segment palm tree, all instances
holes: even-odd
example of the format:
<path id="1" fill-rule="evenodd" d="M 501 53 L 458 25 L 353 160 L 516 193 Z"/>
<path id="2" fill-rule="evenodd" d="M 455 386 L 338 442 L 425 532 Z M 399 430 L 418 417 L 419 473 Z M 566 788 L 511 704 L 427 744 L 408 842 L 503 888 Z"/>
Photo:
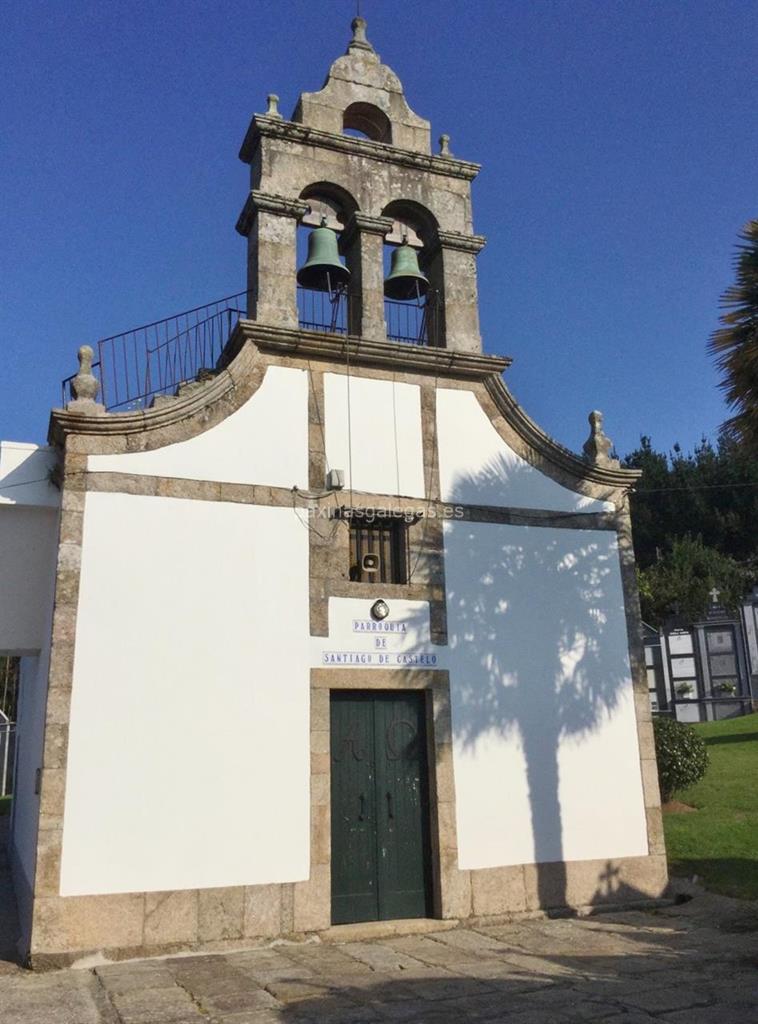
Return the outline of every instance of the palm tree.
<path id="1" fill-rule="evenodd" d="M 758 220 L 750 220 L 738 235 L 744 244 L 739 244 L 736 259 L 736 282 L 722 295 L 721 304 L 724 310 L 719 320 L 723 326 L 714 332 L 710 340 L 709 351 L 716 356 L 717 365 L 722 374 L 720 385 L 725 392 L 727 403 L 735 414 L 722 425 L 725 433 L 758 452 Z"/>

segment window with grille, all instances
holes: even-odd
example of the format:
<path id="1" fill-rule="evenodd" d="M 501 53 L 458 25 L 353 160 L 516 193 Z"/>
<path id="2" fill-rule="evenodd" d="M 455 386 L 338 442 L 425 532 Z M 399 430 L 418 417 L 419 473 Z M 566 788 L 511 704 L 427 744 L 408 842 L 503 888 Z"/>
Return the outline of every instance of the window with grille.
<path id="1" fill-rule="evenodd" d="M 379 518 L 368 521 L 355 513 L 350 520 L 350 580 L 359 582 L 408 583 L 407 523 L 401 519 L 387 518 Z M 373 571 L 368 567 L 373 560 L 365 556 L 375 556 L 376 567 Z"/>

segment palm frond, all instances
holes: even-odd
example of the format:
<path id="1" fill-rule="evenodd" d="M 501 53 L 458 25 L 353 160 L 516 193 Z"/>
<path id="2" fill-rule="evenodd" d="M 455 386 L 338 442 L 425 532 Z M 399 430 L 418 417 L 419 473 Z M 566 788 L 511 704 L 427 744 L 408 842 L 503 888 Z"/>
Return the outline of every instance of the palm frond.
<path id="1" fill-rule="evenodd" d="M 734 414 L 723 425 L 724 432 L 729 437 L 758 451 L 758 220 L 750 220 L 740 232 L 735 261 L 735 282 L 722 295 L 720 305 L 723 311 L 719 319 L 721 326 L 711 334 L 708 347 L 721 374 L 720 386 L 730 409 Z"/>

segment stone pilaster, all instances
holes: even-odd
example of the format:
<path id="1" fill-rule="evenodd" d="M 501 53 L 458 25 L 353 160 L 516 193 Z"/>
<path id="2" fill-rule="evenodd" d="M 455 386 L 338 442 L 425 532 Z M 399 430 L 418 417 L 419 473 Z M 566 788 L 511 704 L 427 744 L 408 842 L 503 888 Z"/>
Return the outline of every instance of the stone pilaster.
<path id="1" fill-rule="evenodd" d="M 627 493 L 617 514 L 617 524 L 619 552 L 629 646 L 630 664 L 633 683 L 642 783 L 647 824 L 649 859 L 657 868 L 656 880 L 662 891 L 667 882 L 665 849 L 655 746 L 642 636 L 642 623 L 636 577 L 629 500 Z"/>
<path id="2" fill-rule="evenodd" d="M 386 341 L 386 330 L 384 310 L 384 282 L 383 255 L 384 237 L 392 228 L 391 218 L 369 216 L 357 212 L 351 217 L 343 236 L 343 244 L 352 276 L 350 287 L 350 318 L 349 333 L 373 341 Z"/>
<path id="3" fill-rule="evenodd" d="M 237 231 L 248 238 L 248 317 L 261 322 L 297 328 L 298 318 L 296 296 L 296 237 L 297 221 L 307 212 L 308 203 L 252 190 L 237 223 Z"/>
<path id="4" fill-rule="evenodd" d="M 432 281 L 441 279 L 444 348 L 464 352 L 481 352 L 482 348 L 479 323 L 476 255 L 484 247 L 485 239 L 481 236 L 469 235 L 440 231 L 437 238 L 437 245 L 429 255 Z"/>

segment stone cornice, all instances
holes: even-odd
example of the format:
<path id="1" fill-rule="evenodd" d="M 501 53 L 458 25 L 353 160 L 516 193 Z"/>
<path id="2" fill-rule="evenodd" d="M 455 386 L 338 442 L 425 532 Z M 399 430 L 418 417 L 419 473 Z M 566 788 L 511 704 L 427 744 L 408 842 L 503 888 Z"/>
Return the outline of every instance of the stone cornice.
<path id="1" fill-rule="evenodd" d="M 236 229 L 238 233 L 246 237 L 249 233 L 256 215 L 259 210 L 282 216 L 292 217 L 299 220 L 308 211 L 308 203 L 302 200 L 297 200 L 256 190 L 251 190 L 236 223 Z"/>
<path id="2" fill-rule="evenodd" d="M 251 122 L 239 153 L 240 159 L 247 164 L 251 163 L 261 138 L 276 138 L 291 142 L 348 153 L 384 162 L 417 169 L 449 177 L 460 178 L 469 181 L 473 180 L 481 169 L 479 164 L 448 157 L 423 154 L 395 147 L 391 145 L 330 132 L 277 118 L 255 115 Z"/>
<path id="3" fill-rule="evenodd" d="M 484 382 L 488 393 L 503 416 L 529 446 L 551 463 L 561 468 L 576 479 L 585 479 L 626 492 L 633 487 L 641 474 L 641 470 L 621 469 L 597 466 L 583 459 L 551 438 L 533 421 L 515 400 L 501 378 L 493 374 L 487 377 Z"/>
<path id="4" fill-rule="evenodd" d="M 554 441 L 521 408 L 506 387 L 501 375 L 511 363 L 510 358 L 424 347 L 280 327 L 243 319 L 237 325 L 223 354 L 223 364 L 216 375 L 202 387 L 146 410 L 92 415 L 69 409 L 52 411 L 48 436 L 50 444 L 63 445 L 68 435 L 111 436 L 114 444 L 129 435 L 171 427 L 198 415 L 205 416 L 205 410 L 224 399 L 239 386 L 245 387 L 255 362 L 254 351 L 281 357 L 291 357 L 361 368 L 373 367 L 405 374 L 430 377 L 443 386 L 445 380 L 471 381 L 482 385 L 498 411 L 531 450 L 577 481 L 583 480 L 624 493 L 633 488 L 641 471 L 594 465 Z"/>
<path id="5" fill-rule="evenodd" d="M 350 244 L 357 234 L 372 234 L 384 236 L 392 230 L 393 222 L 392 218 L 368 215 L 356 210 L 351 216 L 342 233 L 341 240 L 342 244 Z"/>
<path id="6" fill-rule="evenodd" d="M 123 435 L 170 426 L 201 412 L 208 405 L 222 398 L 236 386 L 235 375 L 231 368 L 226 368 L 199 390 L 177 397 L 169 403 L 155 406 L 149 409 L 91 415 L 60 409 L 52 409 L 48 432 L 48 440 L 51 445 L 61 445 L 68 435 Z"/>
<path id="7" fill-rule="evenodd" d="M 224 352 L 225 365 L 229 364 L 248 340 L 261 351 L 335 362 L 345 362 L 349 356 L 350 364 L 355 367 L 385 367 L 402 373 L 425 374 L 437 377 L 465 380 L 483 380 L 492 375 L 500 376 L 512 361 L 509 357 L 499 357 L 384 341 L 371 341 L 364 338 L 278 327 L 248 320 L 240 320 Z"/>
<path id="8" fill-rule="evenodd" d="M 616 512 L 560 511 L 520 506 L 496 506 L 478 505 L 456 500 L 422 499 L 362 491 L 350 491 L 354 509 L 380 511 L 389 516 L 395 515 L 413 523 L 426 519 L 525 525 L 534 527 L 615 530 L 618 524 Z M 181 498 L 191 500 L 215 501 L 306 509 L 315 500 L 291 488 L 254 484 L 229 483 L 203 479 L 90 469 L 84 472 L 82 479 L 83 490 L 90 492 L 121 493 Z M 348 519 L 352 509 L 341 506 L 333 507 L 333 493 L 326 501 L 332 519 Z"/>
<path id="9" fill-rule="evenodd" d="M 241 383 L 249 372 L 250 360 L 238 360 L 249 341 L 254 349 L 271 354 L 342 363 L 349 356 L 352 366 L 381 367 L 411 374 L 423 373 L 434 377 L 467 380 L 483 380 L 490 375 L 500 375 L 510 364 L 510 358 L 463 353 L 397 343 L 369 341 L 361 338 L 283 328 L 242 319 L 237 325 L 223 354 L 223 365 L 217 374 L 202 387 L 148 409 L 92 415 L 70 410 L 52 409 L 48 434 L 50 445 L 62 445 L 68 435 L 111 436 L 116 437 L 166 428 L 202 413 L 206 408 L 223 399 Z"/>
<path id="10" fill-rule="evenodd" d="M 473 254 L 477 254 L 483 249 L 486 244 L 486 237 L 479 235 L 465 235 L 457 232 L 443 231 L 438 231 L 435 243 L 431 248 L 451 249 Z"/>

